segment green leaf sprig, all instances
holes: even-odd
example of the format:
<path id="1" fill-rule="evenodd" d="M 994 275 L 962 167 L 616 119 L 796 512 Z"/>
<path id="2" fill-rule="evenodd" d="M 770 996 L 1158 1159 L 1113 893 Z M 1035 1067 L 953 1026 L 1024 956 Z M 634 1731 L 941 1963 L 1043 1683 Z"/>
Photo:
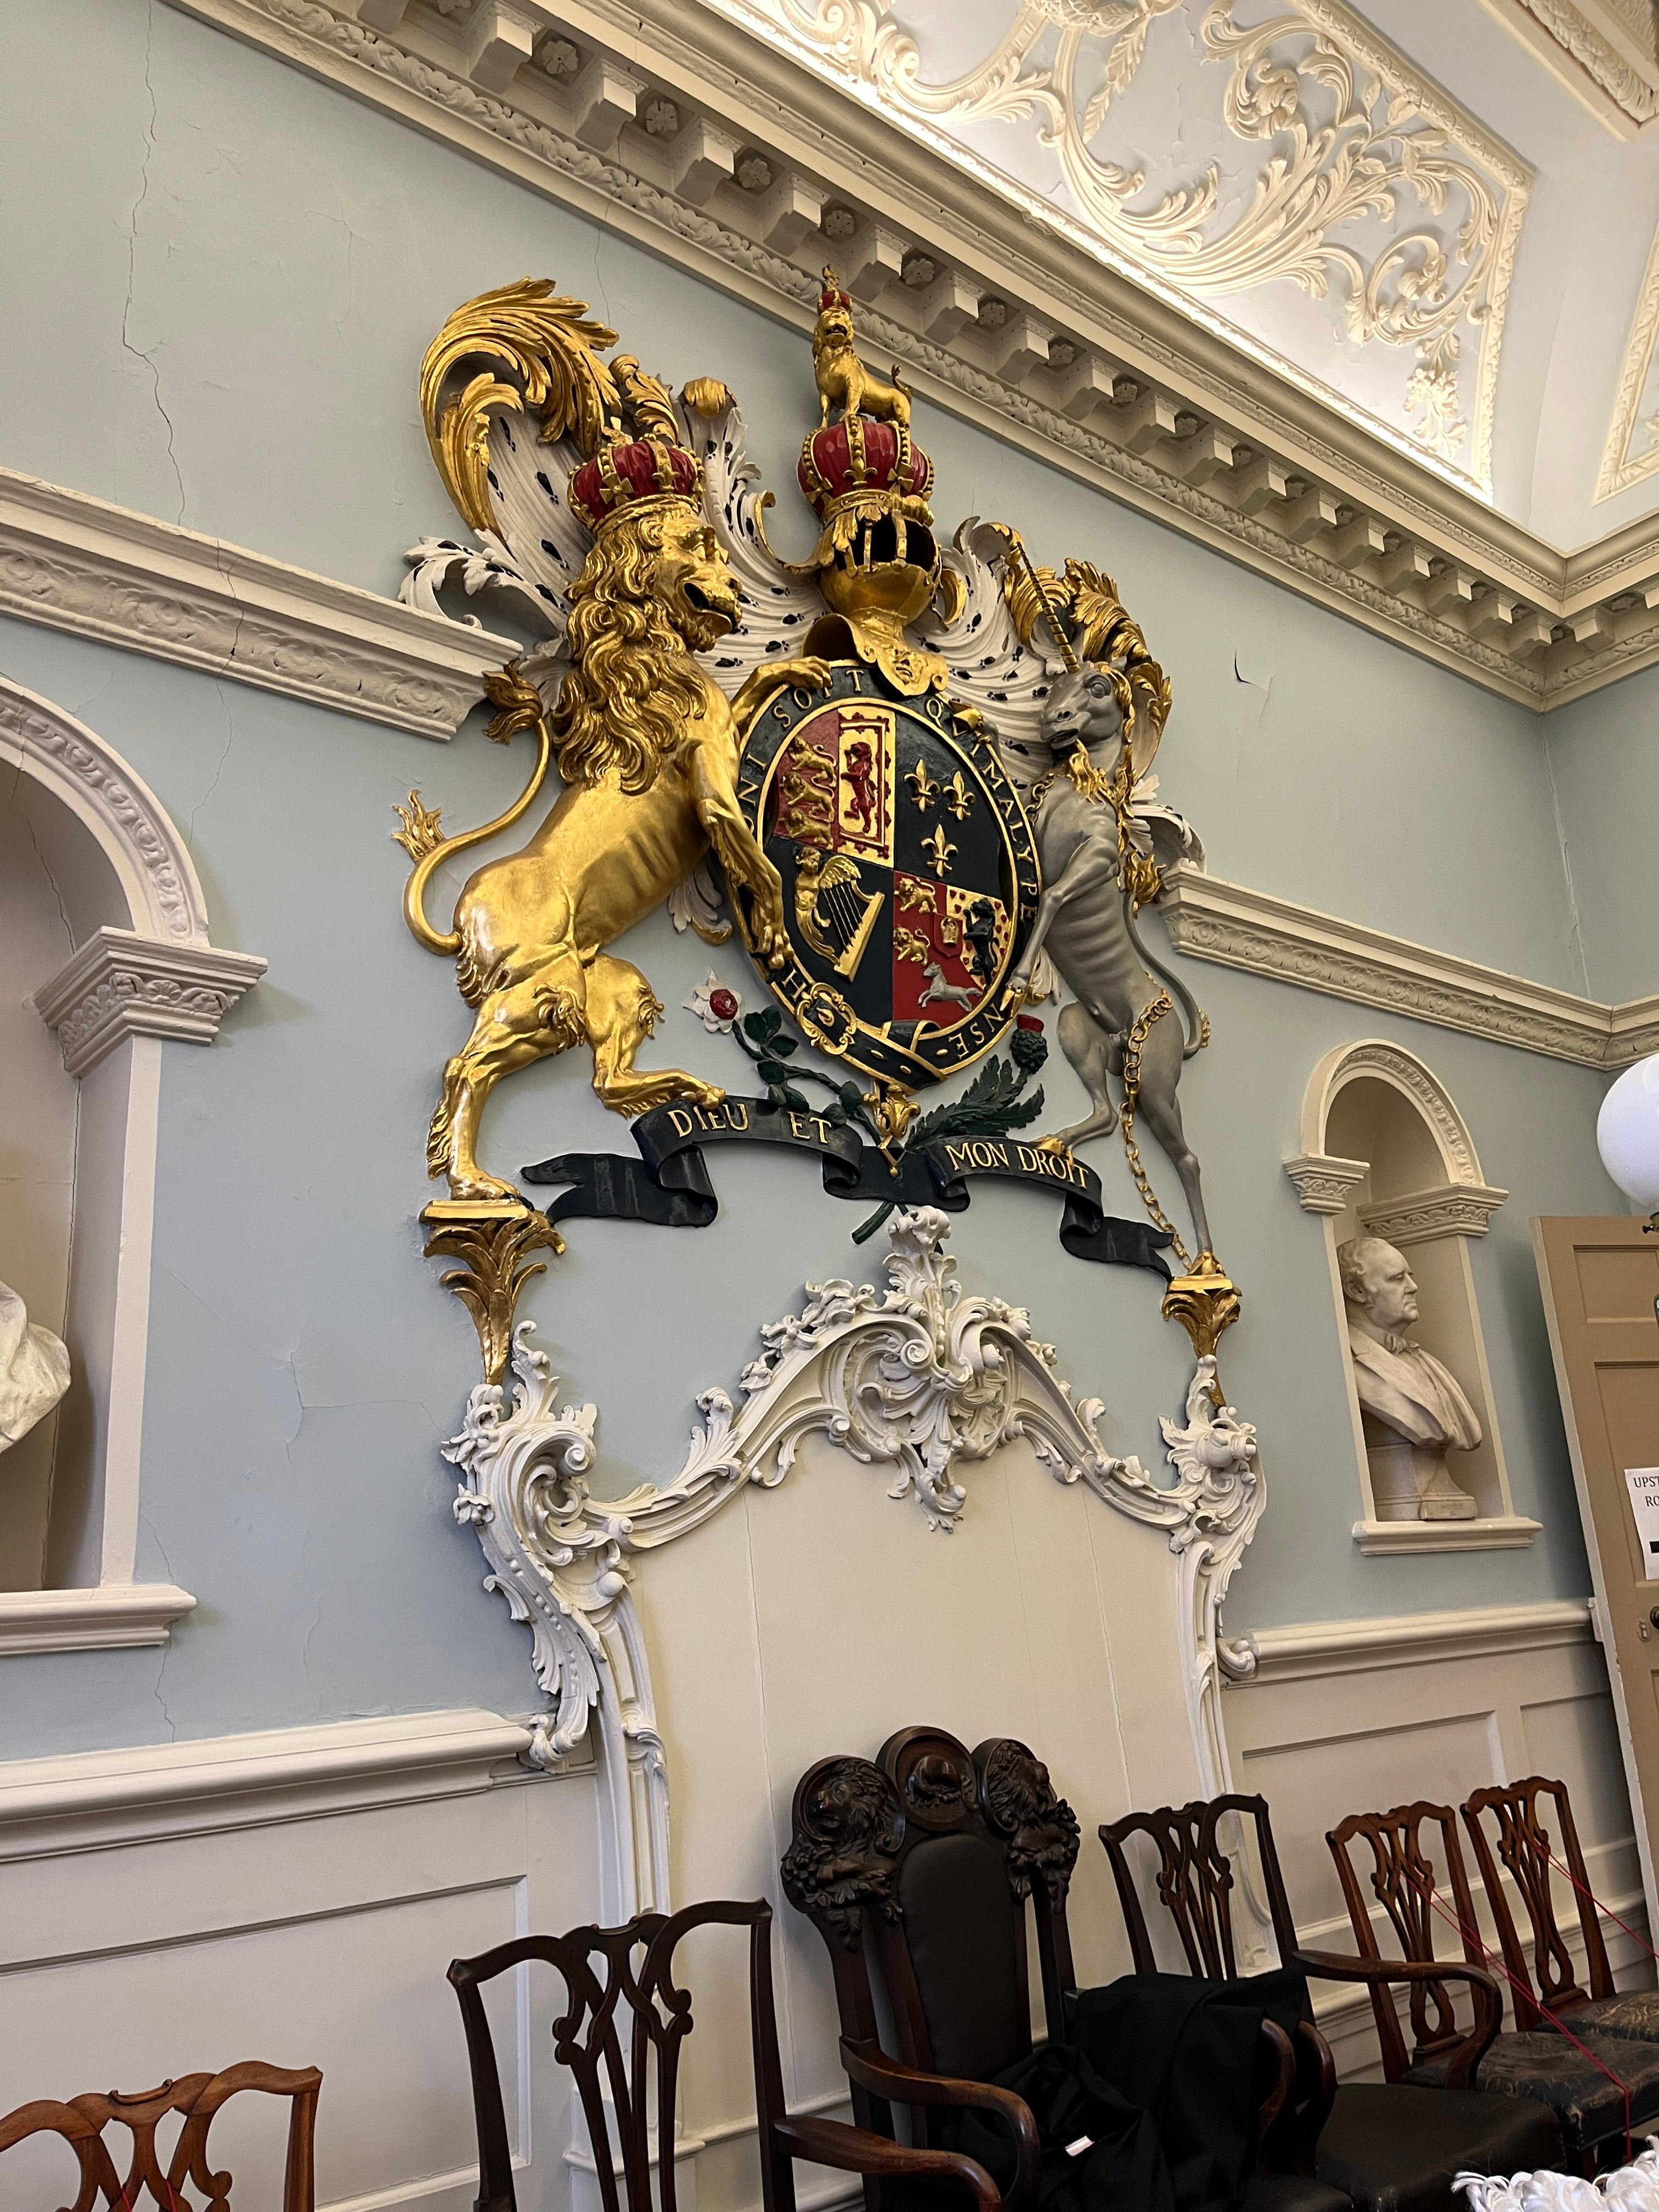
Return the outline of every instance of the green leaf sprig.
<path id="1" fill-rule="evenodd" d="M 804 1082 L 816 1083 L 830 1095 L 821 1117 L 835 1126 L 856 1125 L 878 1142 L 879 1132 L 871 1118 L 861 1091 L 853 1081 L 837 1081 L 811 1069 L 790 1065 L 801 1041 L 784 1030 L 782 1015 L 776 1008 L 766 1007 L 748 1015 L 732 1031 L 734 1040 L 754 1065 L 772 1105 L 799 1111 L 814 1110 L 798 1086 Z"/>

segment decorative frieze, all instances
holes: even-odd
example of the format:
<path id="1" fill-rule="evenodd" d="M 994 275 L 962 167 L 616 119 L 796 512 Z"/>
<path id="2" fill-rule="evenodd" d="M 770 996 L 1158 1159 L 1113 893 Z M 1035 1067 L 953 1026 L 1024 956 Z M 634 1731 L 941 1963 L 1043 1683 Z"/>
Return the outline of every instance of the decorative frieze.
<path id="1" fill-rule="evenodd" d="M 1230 884 L 1184 863 L 1171 870 L 1158 906 L 1176 948 L 1198 957 L 1370 1006 L 1598 1069 L 1624 1066 L 1659 1047 L 1659 999 L 1608 1006 L 1303 907 L 1282 897 Z"/>
<path id="2" fill-rule="evenodd" d="M 1340 1214 L 1350 1202 L 1355 1190 L 1369 1174 L 1369 1163 L 1321 1154 L 1303 1154 L 1286 1160 L 1284 1170 L 1297 1190 L 1299 1202 L 1304 1210 L 1319 1215 L 1334 1216 Z"/>
<path id="3" fill-rule="evenodd" d="M 1367 1232 L 1401 1249 L 1446 1237 L 1486 1235 L 1492 1218 L 1509 1196 L 1507 1191 L 1482 1184 L 1446 1184 L 1398 1195 L 1382 1203 L 1358 1207 L 1359 1218 Z"/>

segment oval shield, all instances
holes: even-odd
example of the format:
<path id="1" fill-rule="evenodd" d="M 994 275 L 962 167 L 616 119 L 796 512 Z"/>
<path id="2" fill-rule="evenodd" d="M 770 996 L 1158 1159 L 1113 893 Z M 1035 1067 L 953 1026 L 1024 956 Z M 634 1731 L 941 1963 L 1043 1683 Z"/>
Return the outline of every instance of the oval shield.
<path id="1" fill-rule="evenodd" d="M 811 1042 L 875 1079 L 914 1089 L 977 1060 L 1000 1041 L 1018 1012 L 1006 985 L 1033 921 L 1041 883 L 1031 825 L 992 744 L 957 719 L 937 693 L 905 699 L 862 662 L 836 661 L 828 690 L 779 693 L 750 730 L 739 768 L 738 797 L 745 821 L 781 875 L 790 958 L 764 980 Z"/>

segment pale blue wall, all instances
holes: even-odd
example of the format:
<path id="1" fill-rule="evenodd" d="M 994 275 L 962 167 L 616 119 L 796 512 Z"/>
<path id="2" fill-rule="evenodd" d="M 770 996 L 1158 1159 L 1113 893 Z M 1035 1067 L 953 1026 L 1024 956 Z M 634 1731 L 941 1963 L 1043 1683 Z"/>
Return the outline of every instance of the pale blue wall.
<path id="1" fill-rule="evenodd" d="M 1659 989 L 1659 670 L 1651 669 L 1553 713 L 1546 725 L 1548 757 L 1559 807 L 1589 988 L 1596 997 L 1616 1001 L 1650 995 Z"/>
<path id="2" fill-rule="evenodd" d="M 129 757 L 189 832 L 219 943 L 264 953 L 271 969 L 210 1050 L 166 1051 L 139 1573 L 179 1580 L 202 1601 L 168 1650 L 6 1662 L 0 1754 L 473 1701 L 509 1711 L 532 1703 L 525 1636 L 483 1592 L 475 1539 L 452 1525 L 438 1442 L 455 1423 L 477 1365 L 470 1326 L 418 1254 L 422 1138 L 439 1062 L 465 1026 L 450 972 L 404 934 L 389 808 L 413 781 L 457 823 L 502 805 L 523 765 L 484 743 L 477 716 L 449 749 L 26 626 L 0 623 L 0 670 L 78 712 Z M 172 10 L 132 0 L 65 0 L 52 16 L 6 0 L 9 204 L 49 207 L 51 222 L 4 226 L 0 284 L 23 342 L 0 355 L 0 459 L 384 591 L 416 535 L 453 527 L 414 412 L 415 365 L 444 314 L 485 285 L 539 271 L 583 294 L 665 374 L 723 373 L 740 390 L 769 479 L 784 492 L 812 393 L 802 340 L 490 173 Z M 1217 1036 L 1184 1085 L 1221 1250 L 1247 1290 L 1247 1317 L 1225 1346 L 1228 1389 L 1259 1425 L 1274 1501 L 1231 1607 L 1230 1626 L 1576 1593 L 1588 1587 L 1526 1237 L 1528 1215 L 1612 1206 L 1589 1138 L 1601 1081 L 1587 1073 L 1193 963 Z M 938 461 L 941 521 L 975 511 L 1018 522 L 1041 556 L 1090 556 L 1113 570 L 1175 683 L 1164 791 L 1204 831 L 1214 872 L 1548 981 L 1579 983 L 1547 763 L 1534 721 L 927 407 L 916 427 Z M 1513 1194 L 1474 1258 L 1516 1505 L 1547 1526 L 1534 1552 L 1401 1562 L 1356 1556 L 1353 1456 L 1321 1236 L 1283 1176 L 1309 1070 L 1333 1043 L 1395 1036 L 1441 1073 L 1473 1126 L 1486 1175 Z M 795 1162 L 715 1153 L 723 1215 L 702 1234 L 584 1223 L 526 1302 L 574 1396 L 599 1401 L 605 1490 L 674 1470 L 699 1388 L 732 1382 L 760 1322 L 787 1310 L 804 1280 L 869 1269 L 847 1237 L 856 1219 Z M 1025 1303 L 1079 1387 L 1108 1400 L 1111 1443 L 1156 1462 L 1158 1413 L 1177 1410 L 1188 1367 L 1186 1340 L 1158 1318 L 1152 1279 L 1068 1260 L 1046 1206 L 992 1190 L 955 1227 L 963 1278 Z M 486 1152 L 507 1169 L 552 1151 L 624 1144 L 574 1057 L 514 1079 L 492 1109 Z M 651 1055 L 740 1082 L 735 1052 L 680 1009 L 710 956 L 658 919 L 629 942 L 670 1011 Z M 1092 1152 L 1116 1210 L 1137 1211 L 1120 1151 Z M 1076 1085 L 1058 1062 L 1048 1084 L 1056 1118 L 1075 1113 Z M 714 963 L 754 997 L 754 978 L 730 951 Z"/>

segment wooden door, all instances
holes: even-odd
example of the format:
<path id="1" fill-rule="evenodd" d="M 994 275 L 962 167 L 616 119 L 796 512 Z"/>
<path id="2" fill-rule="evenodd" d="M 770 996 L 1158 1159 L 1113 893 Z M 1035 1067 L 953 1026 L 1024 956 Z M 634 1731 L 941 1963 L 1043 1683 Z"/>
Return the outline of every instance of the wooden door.
<path id="1" fill-rule="evenodd" d="M 1659 1471 L 1659 1237 L 1637 1218 L 1542 1218 L 1533 1222 L 1536 1257 L 1602 1638 L 1621 1739 L 1650 1928 L 1659 1926 L 1652 1821 L 1659 1817 L 1659 1515 L 1645 1514 L 1640 1527 L 1626 1470 Z"/>

